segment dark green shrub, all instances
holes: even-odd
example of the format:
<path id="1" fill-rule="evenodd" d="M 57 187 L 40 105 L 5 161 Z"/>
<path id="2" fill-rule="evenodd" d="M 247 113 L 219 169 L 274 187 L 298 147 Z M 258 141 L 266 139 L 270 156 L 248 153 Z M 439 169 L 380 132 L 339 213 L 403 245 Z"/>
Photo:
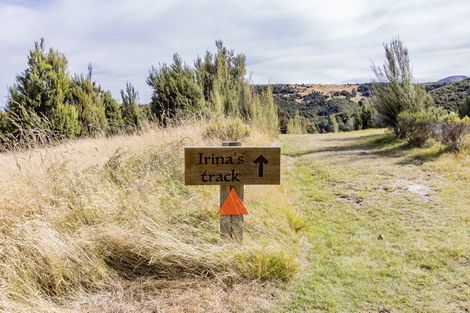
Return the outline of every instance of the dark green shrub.
<path id="1" fill-rule="evenodd" d="M 141 131 L 146 125 L 148 121 L 139 107 L 138 100 L 138 93 L 129 81 L 126 85 L 125 90 L 121 90 L 122 104 L 122 116 L 124 123 L 126 132 L 131 133 L 137 131 Z"/>
<path id="2" fill-rule="evenodd" d="M 152 67 L 147 82 L 153 89 L 151 105 L 151 110 L 160 121 L 165 122 L 166 118 L 172 119 L 176 117 L 182 117 L 199 112 L 204 107 L 204 99 L 202 91 L 199 85 L 197 84 L 193 70 L 183 63 L 182 59 L 178 54 L 174 54 L 173 59 L 173 63 L 169 65 L 164 64 L 158 68 Z"/>
<path id="3" fill-rule="evenodd" d="M 458 111 L 461 118 L 463 118 L 466 116 L 470 117 L 470 97 L 466 98 L 465 102 L 461 104 Z"/>
<path id="4" fill-rule="evenodd" d="M 68 97 L 70 102 L 77 108 L 78 116 L 80 122 L 81 128 L 80 136 L 92 136 L 104 133 L 108 131 L 108 125 L 105 111 L 105 107 L 99 95 L 98 90 L 95 90 L 95 84 L 88 78 L 81 76 L 75 76 L 72 80 L 70 93 Z"/>
<path id="5" fill-rule="evenodd" d="M 194 61 L 194 68 L 185 65 L 179 56 L 175 53 L 172 65 L 164 65 L 157 68 L 152 67 L 147 83 L 154 89 L 151 104 L 152 112 L 164 126 L 167 119 L 176 120 L 190 116 L 204 116 L 212 119 L 224 117 L 241 118 L 243 122 L 252 125 L 271 134 L 279 133 L 279 125 L 278 108 L 273 99 L 272 90 L 269 86 L 265 88 L 254 88 L 246 78 L 245 56 L 241 54 L 235 54 L 233 50 L 227 49 L 221 41 L 216 41 L 217 52 L 213 53 L 207 51 L 203 59 L 199 57 Z"/>
<path id="6" fill-rule="evenodd" d="M 114 99 L 108 90 L 101 95 L 101 100 L 104 106 L 106 119 L 107 119 L 108 129 L 108 133 L 115 134 L 122 130 L 124 126 L 124 121 L 122 116 L 121 105 Z"/>
<path id="7" fill-rule="evenodd" d="M 27 142 L 31 144 L 39 130 L 55 134 L 59 137 L 73 138 L 78 134 L 77 121 L 77 116 L 72 108 L 65 104 L 70 87 L 70 82 L 67 71 L 68 64 L 64 55 L 52 49 L 46 52 L 43 39 L 41 39 L 30 52 L 28 56 L 28 67 L 23 73 L 17 76 L 16 83 L 9 90 L 7 111 L 10 121 L 10 128 L 11 136 L 21 142 Z"/>

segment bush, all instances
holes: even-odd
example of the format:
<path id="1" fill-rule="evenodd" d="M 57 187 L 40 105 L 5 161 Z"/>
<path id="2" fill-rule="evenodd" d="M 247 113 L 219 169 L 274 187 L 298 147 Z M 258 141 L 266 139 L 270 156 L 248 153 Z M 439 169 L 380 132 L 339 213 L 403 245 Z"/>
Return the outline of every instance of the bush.
<path id="1" fill-rule="evenodd" d="M 336 116 L 335 114 L 329 116 L 328 132 L 332 132 L 336 133 L 339 132 L 339 126 L 337 121 Z"/>
<path id="2" fill-rule="evenodd" d="M 74 105 L 78 113 L 78 119 L 80 122 L 80 134 L 82 137 L 99 135 L 106 132 L 108 128 L 108 125 L 106 117 L 105 108 L 96 88 L 94 82 L 88 77 L 81 76 L 76 75 L 71 81 L 71 87 L 68 101 Z"/>
<path id="3" fill-rule="evenodd" d="M 254 88 L 246 77 L 245 56 L 226 48 L 221 41 L 216 41 L 217 52 L 213 53 L 207 51 L 204 58 L 198 57 L 195 61 L 193 67 L 187 66 L 177 54 L 174 55 L 173 63 L 169 65 L 164 64 L 158 68 L 152 67 L 147 82 L 153 89 L 153 93 L 151 105 L 152 111 L 162 124 L 166 126 L 168 121 L 184 119 L 188 117 L 197 117 L 201 116 L 211 119 L 222 118 L 239 118 L 244 122 L 266 132 L 271 135 L 279 133 L 279 125 L 278 108 L 273 99 L 272 91 L 270 87 L 260 89 Z"/>
<path id="4" fill-rule="evenodd" d="M 165 118 L 172 119 L 178 115 L 184 115 L 179 117 L 186 115 L 191 115 L 202 110 L 205 104 L 204 100 L 203 93 L 196 80 L 192 68 L 186 65 L 178 54 L 174 54 L 173 59 L 173 63 L 169 65 L 164 64 L 158 68 L 152 66 L 147 82 L 149 86 L 153 88 L 153 92 L 151 104 L 152 113 L 163 123 Z"/>
<path id="5" fill-rule="evenodd" d="M 124 125 L 124 121 L 122 116 L 121 105 L 114 99 L 109 91 L 102 93 L 101 97 L 105 110 L 105 115 L 108 122 L 108 133 L 113 134 L 119 133 L 123 129 Z"/>
<path id="6" fill-rule="evenodd" d="M 297 110 L 294 116 L 295 117 L 289 118 L 286 128 L 286 133 L 289 134 L 304 134 L 307 132 L 306 128 L 305 123 L 302 117 L 300 116 L 298 111 Z"/>
<path id="7" fill-rule="evenodd" d="M 396 136 L 399 137 L 405 133 L 400 128 L 399 116 L 401 112 L 406 111 L 415 112 L 424 111 L 431 107 L 434 103 L 432 98 L 425 90 L 422 86 L 414 83 L 410 65 L 408 49 L 404 47 L 401 40 L 398 38 L 393 40 L 388 44 L 384 44 L 386 59 L 383 67 L 373 66 L 373 70 L 377 78 L 372 85 L 372 100 L 378 113 L 382 123 L 393 128 Z M 406 112 L 402 118 L 402 123 L 408 124 L 414 118 Z M 418 116 L 422 113 L 417 113 L 416 119 L 425 116 Z M 419 141 L 424 138 L 415 138 Z"/>
<path id="8" fill-rule="evenodd" d="M 79 123 L 78 114 L 76 107 L 71 105 L 58 104 L 51 112 L 51 123 L 53 127 L 54 131 L 58 132 L 62 138 L 73 139 L 77 137 L 80 133 L 81 128 Z"/>
<path id="9" fill-rule="evenodd" d="M 459 151 L 463 148 L 464 144 L 464 139 L 465 135 L 470 133 L 470 117 L 466 116 L 461 118 L 456 114 L 450 114 L 441 121 L 440 127 L 440 135 L 442 142 L 448 146 L 451 150 L 455 151 Z"/>
<path id="10" fill-rule="evenodd" d="M 9 90 L 7 109 L 8 114 L 12 121 L 11 128 L 12 136 L 17 138 L 20 133 L 21 140 L 27 137 L 28 141 L 37 136 L 22 136 L 26 133 L 35 134 L 39 124 L 44 131 L 58 133 L 59 137 L 73 137 L 75 133 L 76 129 L 72 129 L 64 128 L 64 120 L 77 124 L 70 119 L 76 117 L 71 110 L 63 106 L 66 101 L 66 96 L 70 86 L 70 82 L 67 70 L 68 64 L 64 55 L 52 49 L 47 52 L 42 38 L 29 53 L 28 58 L 28 66 L 23 73 L 17 76 L 15 84 Z M 52 119 L 59 120 L 57 129 L 51 129 L 51 123 L 49 123 Z M 62 117 L 57 116 L 63 113 L 67 115 Z M 60 133 L 63 129 L 66 133 Z M 40 120 L 49 120 L 44 122 Z"/>
<path id="11" fill-rule="evenodd" d="M 460 105 L 459 108 L 459 114 L 461 118 L 464 118 L 466 116 L 470 117 L 470 97 L 468 98 L 466 98 L 465 102 Z"/>
<path id="12" fill-rule="evenodd" d="M 234 118 L 236 119 L 219 120 L 207 126 L 204 135 L 207 138 L 217 138 L 223 141 L 236 141 L 244 139 L 249 136 L 251 131 L 250 127 L 245 124 L 240 118 Z"/>
<path id="13" fill-rule="evenodd" d="M 126 88 L 121 90 L 122 105 L 121 107 L 122 113 L 122 117 L 124 124 L 125 129 L 127 133 L 132 133 L 136 131 L 140 131 L 144 129 L 147 121 L 146 116 L 143 115 L 139 107 L 138 100 L 138 93 L 130 82 L 126 82 Z"/>
<path id="14" fill-rule="evenodd" d="M 432 110 L 420 111 L 414 112 L 409 110 L 405 110 L 399 114 L 397 119 L 399 128 L 401 132 L 400 137 L 405 137 L 411 145 L 420 146 L 424 144 L 433 134 L 433 128 L 438 121 L 439 115 L 439 110 Z"/>

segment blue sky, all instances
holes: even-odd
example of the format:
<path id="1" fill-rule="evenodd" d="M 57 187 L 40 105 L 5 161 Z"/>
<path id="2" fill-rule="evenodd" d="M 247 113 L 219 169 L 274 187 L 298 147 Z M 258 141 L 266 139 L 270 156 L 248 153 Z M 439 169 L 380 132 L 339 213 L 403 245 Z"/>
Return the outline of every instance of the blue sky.
<path id="1" fill-rule="evenodd" d="M 189 63 L 208 49 L 214 50 L 214 41 L 221 38 L 228 47 L 247 56 L 248 69 L 253 83 L 335 83 L 368 81 L 372 76 L 370 66 L 372 61 L 378 64 L 383 62 L 383 43 L 398 35 L 409 48 L 415 77 L 420 81 L 433 81 L 449 75 L 458 74 L 470 75 L 470 0 L 395 0 L 265 1 L 249 0 L 227 1 L 205 0 L 162 1 L 148 0 L 40 0 L 0 1 L 0 105 L 6 102 L 7 87 L 13 85 L 16 75 L 25 70 L 27 52 L 40 37 L 45 38 L 46 46 L 55 48 L 67 56 L 71 73 L 86 73 L 88 63 L 93 63 L 95 79 L 118 98 L 120 90 L 128 80 L 136 86 L 142 102 L 150 101 L 151 89 L 144 83 L 151 65 L 171 61 L 173 52 L 177 52 Z"/>

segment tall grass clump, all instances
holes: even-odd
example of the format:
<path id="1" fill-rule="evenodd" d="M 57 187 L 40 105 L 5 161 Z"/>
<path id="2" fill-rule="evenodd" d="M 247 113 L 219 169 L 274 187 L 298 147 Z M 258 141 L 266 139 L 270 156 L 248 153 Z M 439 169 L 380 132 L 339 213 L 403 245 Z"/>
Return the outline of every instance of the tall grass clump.
<path id="1" fill-rule="evenodd" d="M 287 123 L 286 129 L 286 133 L 289 134 L 303 134 L 307 133 L 305 122 L 300 116 L 298 110 L 295 113 L 294 117 L 290 118 L 289 119 Z"/>
<path id="2" fill-rule="evenodd" d="M 210 123 L 207 127 L 205 131 L 204 136 L 208 138 L 217 138 L 222 141 L 237 141 L 242 140 L 249 136 L 251 131 L 250 127 L 243 122 L 240 118 L 235 118 L 233 119 L 218 119 L 217 121 Z"/>
<path id="3" fill-rule="evenodd" d="M 260 251 L 242 251 L 237 256 L 237 267 L 240 272 L 245 278 L 265 281 L 276 280 L 286 281 L 293 277 L 293 275 L 296 271 L 297 267 L 296 263 L 293 257 L 281 252 L 258 250 Z"/>

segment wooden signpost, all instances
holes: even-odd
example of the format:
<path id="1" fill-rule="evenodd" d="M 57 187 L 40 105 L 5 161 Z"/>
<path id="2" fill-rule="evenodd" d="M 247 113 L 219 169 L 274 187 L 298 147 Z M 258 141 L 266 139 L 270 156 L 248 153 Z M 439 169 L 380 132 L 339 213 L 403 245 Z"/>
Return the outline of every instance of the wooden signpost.
<path id="1" fill-rule="evenodd" d="M 221 147 L 185 147 L 185 185 L 220 185 L 220 230 L 222 239 L 231 239 L 241 243 L 243 237 L 243 216 L 247 211 L 243 204 L 244 192 L 244 185 L 267 185 L 280 184 L 280 147 L 241 147 L 241 142 L 224 142 Z"/>

